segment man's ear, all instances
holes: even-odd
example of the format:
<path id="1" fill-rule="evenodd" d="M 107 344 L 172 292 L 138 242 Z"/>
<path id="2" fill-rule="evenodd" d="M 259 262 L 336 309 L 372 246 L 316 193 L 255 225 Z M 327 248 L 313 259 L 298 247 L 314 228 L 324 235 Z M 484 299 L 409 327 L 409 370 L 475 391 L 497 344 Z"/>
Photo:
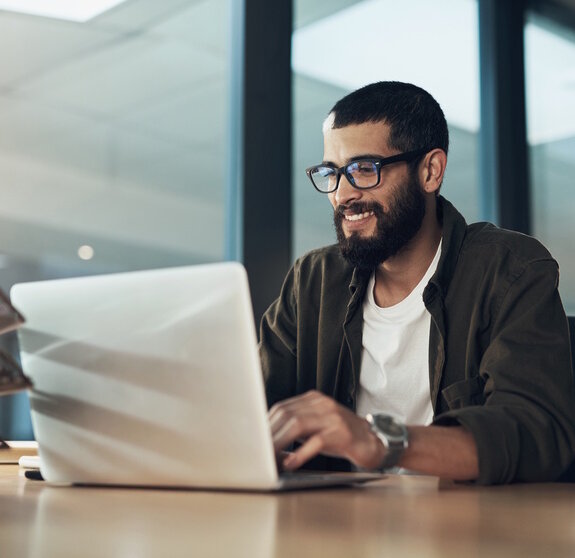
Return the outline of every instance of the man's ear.
<path id="1" fill-rule="evenodd" d="M 447 162 L 447 154 L 441 149 L 437 148 L 427 153 L 420 166 L 420 182 L 423 188 L 426 193 L 435 193 L 437 194 L 442 183 Z"/>

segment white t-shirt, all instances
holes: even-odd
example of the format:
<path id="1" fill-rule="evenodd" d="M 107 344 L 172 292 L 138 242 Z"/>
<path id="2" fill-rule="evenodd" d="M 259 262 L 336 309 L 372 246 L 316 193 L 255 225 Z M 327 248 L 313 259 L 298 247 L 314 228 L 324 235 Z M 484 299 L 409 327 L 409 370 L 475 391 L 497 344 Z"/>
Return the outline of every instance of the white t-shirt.
<path id="1" fill-rule="evenodd" d="M 427 425 L 432 421 L 433 417 L 429 383 L 429 338 L 431 317 L 424 305 L 422 296 L 425 288 L 437 267 L 441 250 L 441 241 L 437 252 L 426 273 L 414 290 L 403 300 L 392 307 L 382 308 L 377 305 L 374 298 L 375 274 L 371 277 L 363 307 L 363 347 L 357 410 L 357 414 L 362 417 L 369 413 L 385 413 L 393 415 L 402 422 L 412 425 Z"/>

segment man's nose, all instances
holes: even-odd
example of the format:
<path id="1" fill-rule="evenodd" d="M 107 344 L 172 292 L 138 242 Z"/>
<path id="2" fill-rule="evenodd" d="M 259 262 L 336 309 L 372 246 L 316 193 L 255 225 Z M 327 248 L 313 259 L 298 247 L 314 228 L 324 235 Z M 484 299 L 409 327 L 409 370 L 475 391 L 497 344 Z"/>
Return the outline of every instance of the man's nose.
<path id="1" fill-rule="evenodd" d="M 347 178 L 345 174 L 342 174 L 340 178 L 339 184 L 334 197 L 337 205 L 344 205 L 348 203 L 361 197 L 361 191 L 358 189 L 353 187 Z"/>

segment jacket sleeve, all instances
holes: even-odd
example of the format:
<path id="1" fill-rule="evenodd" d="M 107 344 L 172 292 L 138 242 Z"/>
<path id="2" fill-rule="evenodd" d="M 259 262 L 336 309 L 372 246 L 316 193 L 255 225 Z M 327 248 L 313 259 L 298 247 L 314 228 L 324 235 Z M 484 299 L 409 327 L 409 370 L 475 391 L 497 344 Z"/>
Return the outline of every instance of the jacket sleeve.
<path id="1" fill-rule="evenodd" d="M 295 394 L 297 362 L 297 310 L 295 288 L 296 290 L 297 262 L 286 277 L 279 296 L 266 311 L 260 323 L 260 336 L 259 349 L 266 390 L 266 395 L 269 408 L 277 402 Z"/>
<path id="2" fill-rule="evenodd" d="M 479 484 L 490 484 L 520 481 L 547 481 L 556 479 L 575 458 L 575 395 L 571 365 L 568 325 L 558 291 L 558 267 L 553 259 L 532 261 L 510 284 L 495 315 L 490 342 L 481 360 L 479 373 L 484 383 L 485 403 L 449 411 L 437 417 L 434 424 L 459 424 L 471 431 L 477 444 L 479 460 Z"/>

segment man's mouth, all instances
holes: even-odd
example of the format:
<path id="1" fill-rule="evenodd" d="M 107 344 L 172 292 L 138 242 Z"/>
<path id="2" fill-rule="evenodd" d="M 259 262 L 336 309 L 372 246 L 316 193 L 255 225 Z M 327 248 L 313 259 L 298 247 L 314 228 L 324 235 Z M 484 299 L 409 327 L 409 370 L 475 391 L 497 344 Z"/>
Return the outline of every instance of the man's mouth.
<path id="1" fill-rule="evenodd" d="M 367 211 L 362 213 L 348 214 L 344 214 L 343 217 L 348 221 L 357 221 L 368 218 L 369 217 L 374 215 L 374 211 Z"/>

